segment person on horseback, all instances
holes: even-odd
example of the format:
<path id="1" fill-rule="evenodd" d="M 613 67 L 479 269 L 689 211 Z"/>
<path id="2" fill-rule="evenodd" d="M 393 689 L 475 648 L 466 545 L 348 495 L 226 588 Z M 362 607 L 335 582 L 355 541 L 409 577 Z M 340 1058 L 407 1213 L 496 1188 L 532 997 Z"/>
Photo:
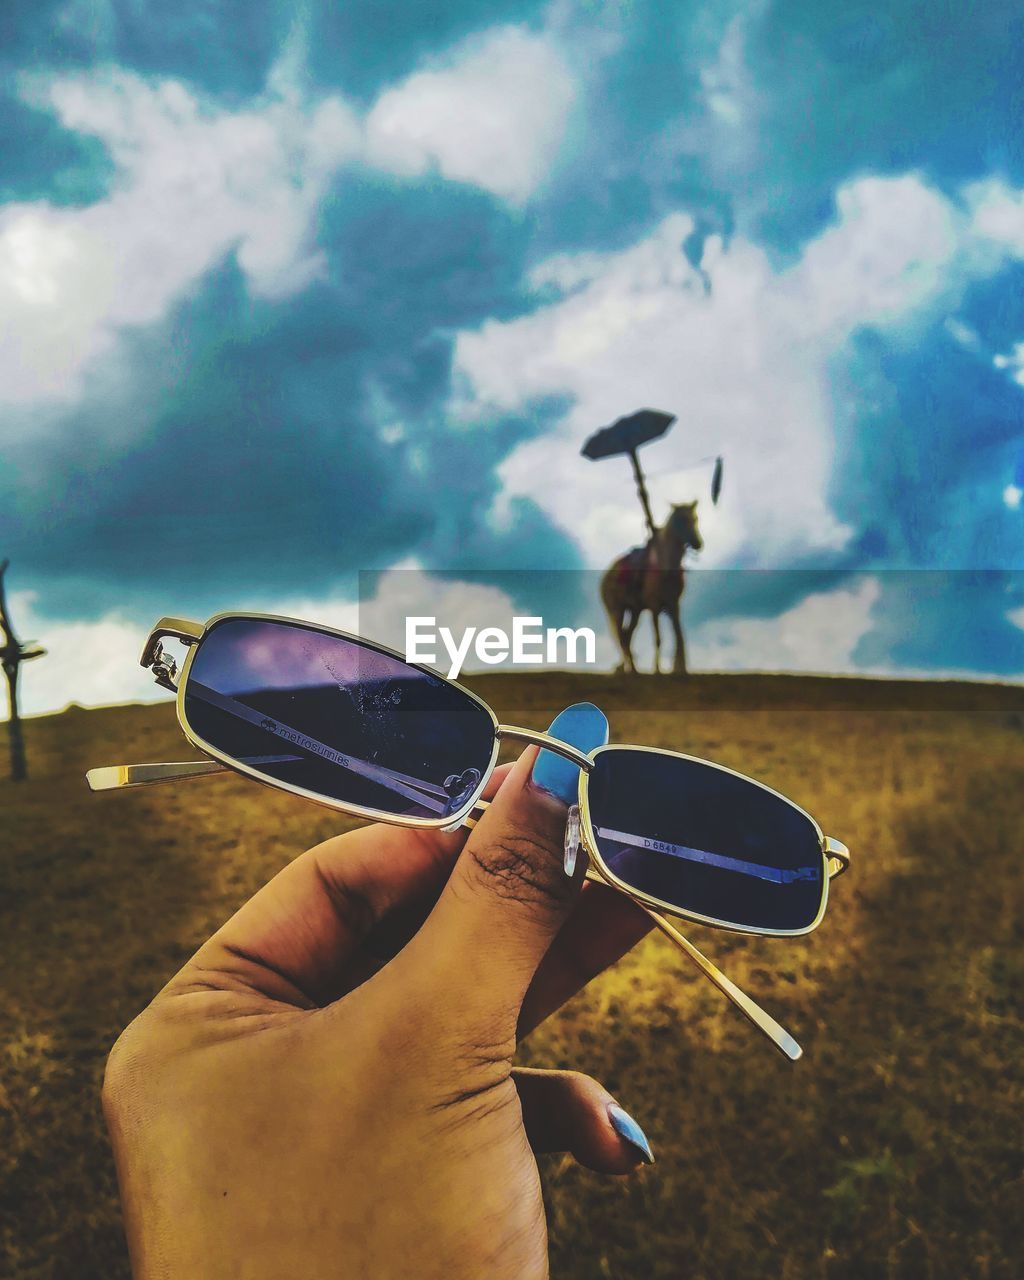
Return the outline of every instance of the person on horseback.
<path id="1" fill-rule="evenodd" d="M 666 524 L 655 530 L 644 547 L 636 547 L 615 560 L 602 577 L 601 596 L 622 654 L 622 661 L 617 671 L 636 673 L 631 647 L 633 636 L 642 614 L 649 610 L 653 622 L 655 645 L 655 673 L 661 672 L 660 614 L 668 616 L 675 638 L 675 649 L 672 674 L 687 675 L 685 643 L 681 619 L 681 600 L 685 585 L 683 560 L 687 550 L 698 552 L 704 547 L 697 520 L 697 502 L 674 504 Z"/>

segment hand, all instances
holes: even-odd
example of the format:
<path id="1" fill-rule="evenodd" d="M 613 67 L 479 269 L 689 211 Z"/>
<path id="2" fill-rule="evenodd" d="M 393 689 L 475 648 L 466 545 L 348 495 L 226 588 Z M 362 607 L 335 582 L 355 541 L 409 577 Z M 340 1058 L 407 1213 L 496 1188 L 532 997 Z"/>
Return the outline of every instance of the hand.
<path id="1" fill-rule="evenodd" d="M 632 1172 L 643 1159 L 644 1135 L 597 1082 L 576 1073 L 511 1070 L 516 1041 L 647 932 L 648 919 L 621 894 L 565 877 L 561 864 L 566 804 L 531 781 L 535 747 L 491 779 L 492 806 L 469 836 L 371 826 L 327 841 L 286 867 L 208 941 L 121 1036 L 109 1059 L 103 1097 L 118 1169 L 134 1274 L 138 1280 L 316 1278 L 463 1277 L 519 1280 L 547 1276 L 547 1238 L 535 1151 L 570 1150 L 588 1167 L 612 1173 Z"/>

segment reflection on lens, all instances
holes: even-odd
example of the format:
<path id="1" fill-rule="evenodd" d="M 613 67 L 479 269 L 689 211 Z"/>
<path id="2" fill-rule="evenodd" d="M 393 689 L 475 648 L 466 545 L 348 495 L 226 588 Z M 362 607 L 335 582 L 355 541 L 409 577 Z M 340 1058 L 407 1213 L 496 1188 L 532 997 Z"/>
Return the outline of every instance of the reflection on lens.
<path id="1" fill-rule="evenodd" d="M 625 884 L 688 913 L 722 923 L 758 930 L 796 931 L 808 928 L 817 918 L 824 891 L 824 860 L 816 827 L 797 807 L 757 784 L 706 763 L 659 753 L 611 748 L 598 754 L 588 782 L 588 803 L 598 850 L 608 869 Z"/>
<path id="2" fill-rule="evenodd" d="M 213 625 L 195 650 L 184 692 L 185 717 L 195 737 L 268 778 L 335 801 L 393 815 L 444 820 L 462 808 L 476 790 L 491 761 L 495 730 L 490 714 L 463 691 L 394 657 L 353 641 L 293 623 L 231 617 Z"/>

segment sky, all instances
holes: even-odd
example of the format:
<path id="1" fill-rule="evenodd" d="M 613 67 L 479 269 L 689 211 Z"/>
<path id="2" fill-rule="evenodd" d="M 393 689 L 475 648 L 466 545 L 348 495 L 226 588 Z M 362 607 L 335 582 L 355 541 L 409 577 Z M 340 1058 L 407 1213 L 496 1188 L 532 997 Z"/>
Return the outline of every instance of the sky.
<path id="1" fill-rule="evenodd" d="M 670 434 L 644 451 L 656 517 L 697 498 L 705 547 L 689 579 L 687 611 L 692 666 L 1022 679 L 1024 668 L 1024 12 L 1018 3 L 985 0 L 964 11 L 917 2 L 569 3 L 222 0 L 5 0 L 0 18 L 0 552 L 11 560 L 7 586 L 17 631 L 49 649 L 23 676 L 25 712 L 156 693 L 136 659 L 155 618 L 257 608 L 353 627 L 359 586 L 379 607 L 539 610 L 552 596 L 519 570 L 576 570 L 580 584 L 643 536 L 627 463 L 578 456 L 589 432 L 646 404 L 679 415 Z M 725 458 L 722 501 L 711 506 L 709 457 Z"/>

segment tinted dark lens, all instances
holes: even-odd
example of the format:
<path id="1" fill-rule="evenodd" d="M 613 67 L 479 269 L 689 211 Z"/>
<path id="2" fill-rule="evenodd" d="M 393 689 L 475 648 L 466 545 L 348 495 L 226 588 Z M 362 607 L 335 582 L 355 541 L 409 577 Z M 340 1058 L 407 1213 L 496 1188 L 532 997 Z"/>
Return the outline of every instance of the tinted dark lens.
<path id="1" fill-rule="evenodd" d="M 193 657 L 184 694 L 185 716 L 194 733 L 210 746 L 275 781 L 286 783 L 337 801 L 396 815 L 442 819 L 462 808 L 489 766 L 494 742 L 494 725 L 490 713 L 459 689 L 398 659 L 356 642 L 291 623 L 227 618 L 207 631 Z"/>
<path id="2" fill-rule="evenodd" d="M 809 927 L 816 919 L 823 895 L 824 859 L 815 825 L 794 806 L 760 786 L 708 764 L 650 752 L 611 749 L 598 754 L 588 785 L 590 812 L 599 851 L 608 868 L 624 883 L 685 911 L 728 924 L 767 930 L 797 930 Z"/>

